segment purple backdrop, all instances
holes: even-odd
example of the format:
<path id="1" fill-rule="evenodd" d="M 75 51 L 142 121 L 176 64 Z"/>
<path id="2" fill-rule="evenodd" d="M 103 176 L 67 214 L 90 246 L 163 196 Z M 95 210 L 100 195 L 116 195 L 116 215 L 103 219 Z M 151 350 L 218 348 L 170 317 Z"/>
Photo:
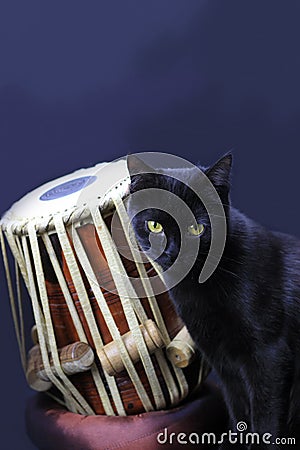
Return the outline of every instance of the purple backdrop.
<path id="1" fill-rule="evenodd" d="M 300 235 L 300 217 L 298 205 L 300 92 L 299 88 L 300 70 L 299 44 L 300 40 L 300 3 L 274 0 L 244 2 L 207 0 L 132 1 L 46 2 L 15 0 L 0 4 L 0 146 L 1 150 L 0 205 L 1 215 L 18 198 L 41 183 L 81 167 L 116 158 L 135 151 L 163 151 L 181 156 L 193 162 L 208 164 L 230 149 L 234 149 L 234 164 L 232 198 L 235 205 L 256 220 L 272 228 Z M 1 439 L 6 450 L 33 448 L 26 436 L 23 417 L 26 399 L 31 394 L 24 381 L 1 266 L 1 351 L 4 356 L 1 372 Z"/>

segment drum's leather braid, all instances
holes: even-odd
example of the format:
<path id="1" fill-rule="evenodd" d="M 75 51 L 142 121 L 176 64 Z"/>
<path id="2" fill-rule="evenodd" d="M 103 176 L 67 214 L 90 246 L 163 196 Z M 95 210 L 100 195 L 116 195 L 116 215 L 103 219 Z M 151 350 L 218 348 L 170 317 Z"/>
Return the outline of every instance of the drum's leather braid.
<path id="1" fill-rule="evenodd" d="M 97 283 L 92 286 L 92 287 L 95 298 L 98 304 L 98 306 L 102 314 L 105 318 L 106 324 L 109 330 L 111 330 L 111 320 L 114 323 L 112 315 L 100 288 Z M 104 371 L 104 375 L 112 395 L 118 414 L 119 415 L 126 415 L 126 413 L 122 401 L 115 378 L 110 376 Z M 76 248 L 79 261 L 84 270 L 86 274 L 90 274 L 93 272 L 87 256 L 84 249 L 76 230 L 73 230 L 73 234 L 74 244 Z M 100 346 L 96 347 L 96 351 L 100 351 L 104 345 L 100 335 L 101 342 Z"/>
<path id="2" fill-rule="evenodd" d="M 22 365 L 24 372 L 26 369 L 26 355 L 24 351 L 24 343 L 22 343 L 22 339 L 17 318 L 16 305 L 11 276 L 7 255 L 5 242 L 3 236 L 2 228 L 0 226 L 0 239 L 1 245 L 4 264 L 7 282 L 10 302 L 12 313 L 14 326 L 16 334 L 18 346 L 21 358 Z M 20 319 L 23 320 L 23 317 Z"/>
<path id="3" fill-rule="evenodd" d="M 54 218 L 55 226 L 60 243 L 63 252 L 79 299 L 93 339 L 96 350 L 103 345 L 101 337 L 94 317 L 86 290 L 81 276 L 79 268 L 68 238 L 63 220 L 61 216 L 56 215 Z M 94 380 L 106 414 L 109 415 L 114 415 L 113 409 L 101 378 L 99 377 Z"/>
<path id="4" fill-rule="evenodd" d="M 99 238 L 109 265 L 111 268 L 111 273 L 118 291 L 118 293 L 129 328 L 132 332 L 146 373 L 153 393 L 157 408 L 163 408 L 165 404 L 165 399 L 159 382 L 150 356 L 138 323 L 134 310 L 134 306 L 141 309 L 140 316 L 147 317 L 128 277 L 112 238 L 100 213 L 98 208 L 94 208 L 91 212 Z M 134 380 L 136 376 L 136 370 L 129 357 L 129 371 L 130 377 Z M 127 355 L 124 354 L 125 359 L 124 364 L 127 363 Z M 140 380 L 138 376 L 136 381 L 140 386 Z M 144 396 L 140 396 L 141 400 L 144 401 Z M 122 348 L 121 341 L 120 344 Z"/>
<path id="5" fill-rule="evenodd" d="M 65 400 L 70 401 L 73 410 L 89 414 L 95 414 L 87 402 L 64 373 L 61 366 L 58 354 L 51 314 L 49 306 L 44 274 L 42 264 L 35 227 L 34 223 L 30 223 L 28 229 L 32 255 L 35 268 L 37 283 L 38 284 L 40 300 L 42 305 L 42 312 L 46 326 L 48 340 L 50 348 L 47 350 L 41 325 L 42 321 L 40 311 L 37 307 L 36 289 L 32 277 L 32 272 L 30 266 L 30 278 L 31 294 L 33 294 L 34 309 L 39 341 L 43 362 L 47 376 L 62 392 L 65 392 Z M 54 370 L 52 371 L 49 361 L 48 351 L 49 349 L 53 360 Z M 27 262 L 29 254 L 27 248 L 26 252 Z M 54 376 L 56 372 L 58 377 Z M 70 399 L 70 392 L 72 396 Z"/>
<path id="6" fill-rule="evenodd" d="M 43 332 L 43 328 L 44 320 L 39 304 L 31 262 L 27 241 L 26 239 L 22 239 L 24 255 L 27 267 L 29 286 L 29 292 L 31 297 L 35 321 L 37 326 L 37 330 L 39 343 L 43 361 L 44 366 L 48 377 L 51 382 L 61 391 L 64 396 L 68 408 L 72 411 L 77 412 L 77 409 L 74 404 L 70 401 L 70 397 L 65 387 L 61 382 L 52 372 L 50 367 L 48 351 L 45 336 Z M 33 229 L 33 233 L 35 232 Z"/>
<path id="7" fill-rule="evenodd" d="M 132 254 L 147 297 L 154 317 L 158 327 L 161 332 L 167 346 L 171 340 L 164 321 L 156 299 L 154 295 L 152 287 L 145 268 L 144 264 L 139 262 L 135 256 L 134 248 Z M 164 367 L 160 367 L 163 372 L 170 396 L 173 401 L 173 405 L 177 404 L 182 399 L 186 397 L 189 389 L 187 381 L 182 370 L 176 367 L 173 367 L 180 389 L 180 399 L 178 394 L 178 390 L 172 375 L 164 358 L 161 358 L 161 350 L 158 357 Z M 131 236 L 129 235 L 130 223 L 129 218 L 122 200 L 120 197 L 114 200 L 115 206 L 121 221 L 125 236 L 129 247 L 133 245 L 137 250 L 138 246 L 134 236 L 133 229 Z"/>

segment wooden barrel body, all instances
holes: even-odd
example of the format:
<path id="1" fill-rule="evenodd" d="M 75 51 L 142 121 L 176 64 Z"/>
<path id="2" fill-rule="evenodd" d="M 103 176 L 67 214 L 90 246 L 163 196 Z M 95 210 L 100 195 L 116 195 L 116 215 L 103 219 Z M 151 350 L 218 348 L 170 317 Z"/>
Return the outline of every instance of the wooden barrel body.
<path id="1" fill-rule="evenodd" d="M 125 415 L 136 414 L 155 409 L 167 409 L 177 405 L 195 390 L 201 381 L 202 360 L 198 357 L 186 368 L 180 369 L 167 359 L 166 347 L 182 328 L 183 324 L 176 312 L 168 294 L 151 263 L 146 261 L 143 266 L 151 287 L 160 282 L 163 288 L 150 298 L 147 292 L 139 297 L 137 302 L 125 306 L 113 276 L 108 256 L 98 231 L 104 227 L 110 233 L 112 215 L 115 210 L 111 202 L 109 208 L 100 201 L 97 210 L 103 221 L 100 227 L 86 203 L 73 205 L 71 196 L 79 189 L 90 189 L 91 181 L 84 185 L 82 180 L 97 180 L 97 173 L 94 169 L 85 169 L 50 183 L 29 194 L 24 200 L 15 204 L 2 221 L 1 227 L 5 234 L 31 297 L 41 350 L 41 356 L 45 365 L 45 369 L 54 385 L 51 392 L 62 400 L 74 412 Z M 94 351 L 94 367 L 86 372 L 65 376 L 57 366 L 51 375 L 48 358 L 55 361 L 57 351 L 80 340 L 86 342 Z M 130 280 L 141 276 L 136 261 L 121 254 L 116 258 Z M 122 354 L 120 363 L 110 373 L 103 362 L 115 344 Z M 138 326 L 144 350 L 135 347 L 134 337 Z M 119 196 L 124 199 L 130 182 L 126 178 L 127 187 L 120 183 Z M 129 365 L 124 356 L 124 351 L 135 355 Z M 153 347 L 145 357 L 147 339 Z M 129 325 L 128 306 L 135 319 Z M 22 353 L 27 345 L 22 343 L 22 332 L 19 340 Z M 94 275 L 93 281 L 86 269 L 87 263 Z M 105 309 L 99 305 L 99 296 L 105 300 Z M 79 409 L 80 397 L 88 404 Z M 29 200 L 33 205 L 26 216 Z M 157 340 L 150 334 L 157 329 Z M 36 211 L 40 207 L 43 215 L 38 216 Z M 80 242 L 81 250 L 79 251 L 75 235 Z M 75 316 L 79 319 L 80 327 L 76 326 Z M 45 206 L 45 200 L 52 207 L 48 210 Z M 96 331 L 90 327 L 91 322 L 96 326 Z M 121 238 L 126 246 L 126 235 Z M 137 303 L 141 313 L 135 310 Z M 63 203 L 65 195 L 68 205 Z M 153 389 L 155 382 L 159 389 Z M 19 284 L 19 274 L 15 280 Z M 20 324 L 16 323 L 17 332 Z M 75 403 L 72 407 L 71 397 Z M 70 217 L 76 218 L 70 222 Z M 152 308 L 155 302 L 156 310 Z"/>
<path id="2" fill-rule="evenodd" d="M 91 259 L 96 273 L 100 276 L 102 285 L 106 283 L 107 289 L 102 288 L 106 301 L 122 336 L 130 330 L 129 329 L 120 300 L 119 296 L 111 291 L 115 286 L 99 240 L 97 249 L 95 246 L 95 230 L 93 224 L 86 224 L 79 231 L 80 236 Z M 58 348 L 63 347 L 79 339 L 70 317 L 70 313 L 59 285 L 51 269 L 51 265 L 46 259 L 44 263 L 47 276 L 47 289 L 50 307 L 54 325 Z M 142 403 L 126 370 L 115 376 L 123 402 L 126 414 L 136 414 L 144 411 Z M 72 376 L 72 381 L 90 404 L 97 414 L 104 414 L 104 410 L 90 373 L 81 373 Z M 171 340 L 172 340 L 184 325 L 177 314 L 167 292 L 157 295 L 157 301 Z M 94 348 L 93 341 L 69 271 L 55 235 L 50 236 L 59 255 L 60 251 L 63 271 L 67 281 L 70 292 L 86 333 L 89 345 Z M 87 277 L 81 269 L 94 315 L 105 345 L 112 341 L 112 337 L 107 326 L 105 318 L 100 310 Z M 199 369 L 199 360 L 185 370 L 190 390 L 193 390 L 196 386 Z M 151 358 L 166 398 L 166 407 L 169 408 L 173 406 L 166 387 L 154 354 Z M 137 362 L 136 367 L 143 384 L 152 402 L 154 401 L 146 374 L 141 362 Z M 123 258 L 123 264 L 129 276 L 138 278 L 138 273 L 134 262 Z M 140 300 L 149 319 L 154 319 L 147 297 Z M 149 262 L 145 267 L 150 278 L 156 273 Z M 103 370 L 96 354 L 96 362 L 100 371 Z M 106 222 L 109 227 L 110 217 L 106 217 Z M 171 371 L 173 366 L 168 362 Z"/>

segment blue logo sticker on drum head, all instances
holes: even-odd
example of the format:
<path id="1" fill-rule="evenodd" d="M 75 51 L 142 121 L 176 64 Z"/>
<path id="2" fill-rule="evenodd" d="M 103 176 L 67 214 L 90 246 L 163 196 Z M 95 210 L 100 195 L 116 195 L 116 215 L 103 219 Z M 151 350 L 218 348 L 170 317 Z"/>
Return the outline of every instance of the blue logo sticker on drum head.
<path id="1" fill-rule="evenodd" d="M 79 191 L 96 181 L 97 177 L 95 176 L 87 176 L 74 179 L 58 185 L 50 189 L 40 196 L 40 200 L 45 201 L 53 200 L 61 198 L 69 195 Z"/>

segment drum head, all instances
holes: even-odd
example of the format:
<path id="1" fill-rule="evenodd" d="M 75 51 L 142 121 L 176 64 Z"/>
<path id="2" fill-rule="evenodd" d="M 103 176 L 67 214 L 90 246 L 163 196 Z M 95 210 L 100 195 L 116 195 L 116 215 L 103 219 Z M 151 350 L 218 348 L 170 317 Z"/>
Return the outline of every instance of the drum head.
<path id="1" fill-rule="evenodd" d="M 33 221 L 42 228 L 44 223 L 50 220 L 53 215 L 64 212 L 66 217 L 72 213 L 76 209 L 84 208 L 85 204 L 90 204 L 94 202 L 98 202 L 100 207 L 110 200 L 114 190 L 122 197 L 127 193 L 130 181 L 125 158 L 109 163 L 101 163 L 89 168 L 84 168 L 49 182 L 37 188 L 26 195 L 14 204 L 5 214 L 1 220 L 2 228 L 5 230 L 7 226 L 13 226 L 18 230 L 28 222 Z"/>

